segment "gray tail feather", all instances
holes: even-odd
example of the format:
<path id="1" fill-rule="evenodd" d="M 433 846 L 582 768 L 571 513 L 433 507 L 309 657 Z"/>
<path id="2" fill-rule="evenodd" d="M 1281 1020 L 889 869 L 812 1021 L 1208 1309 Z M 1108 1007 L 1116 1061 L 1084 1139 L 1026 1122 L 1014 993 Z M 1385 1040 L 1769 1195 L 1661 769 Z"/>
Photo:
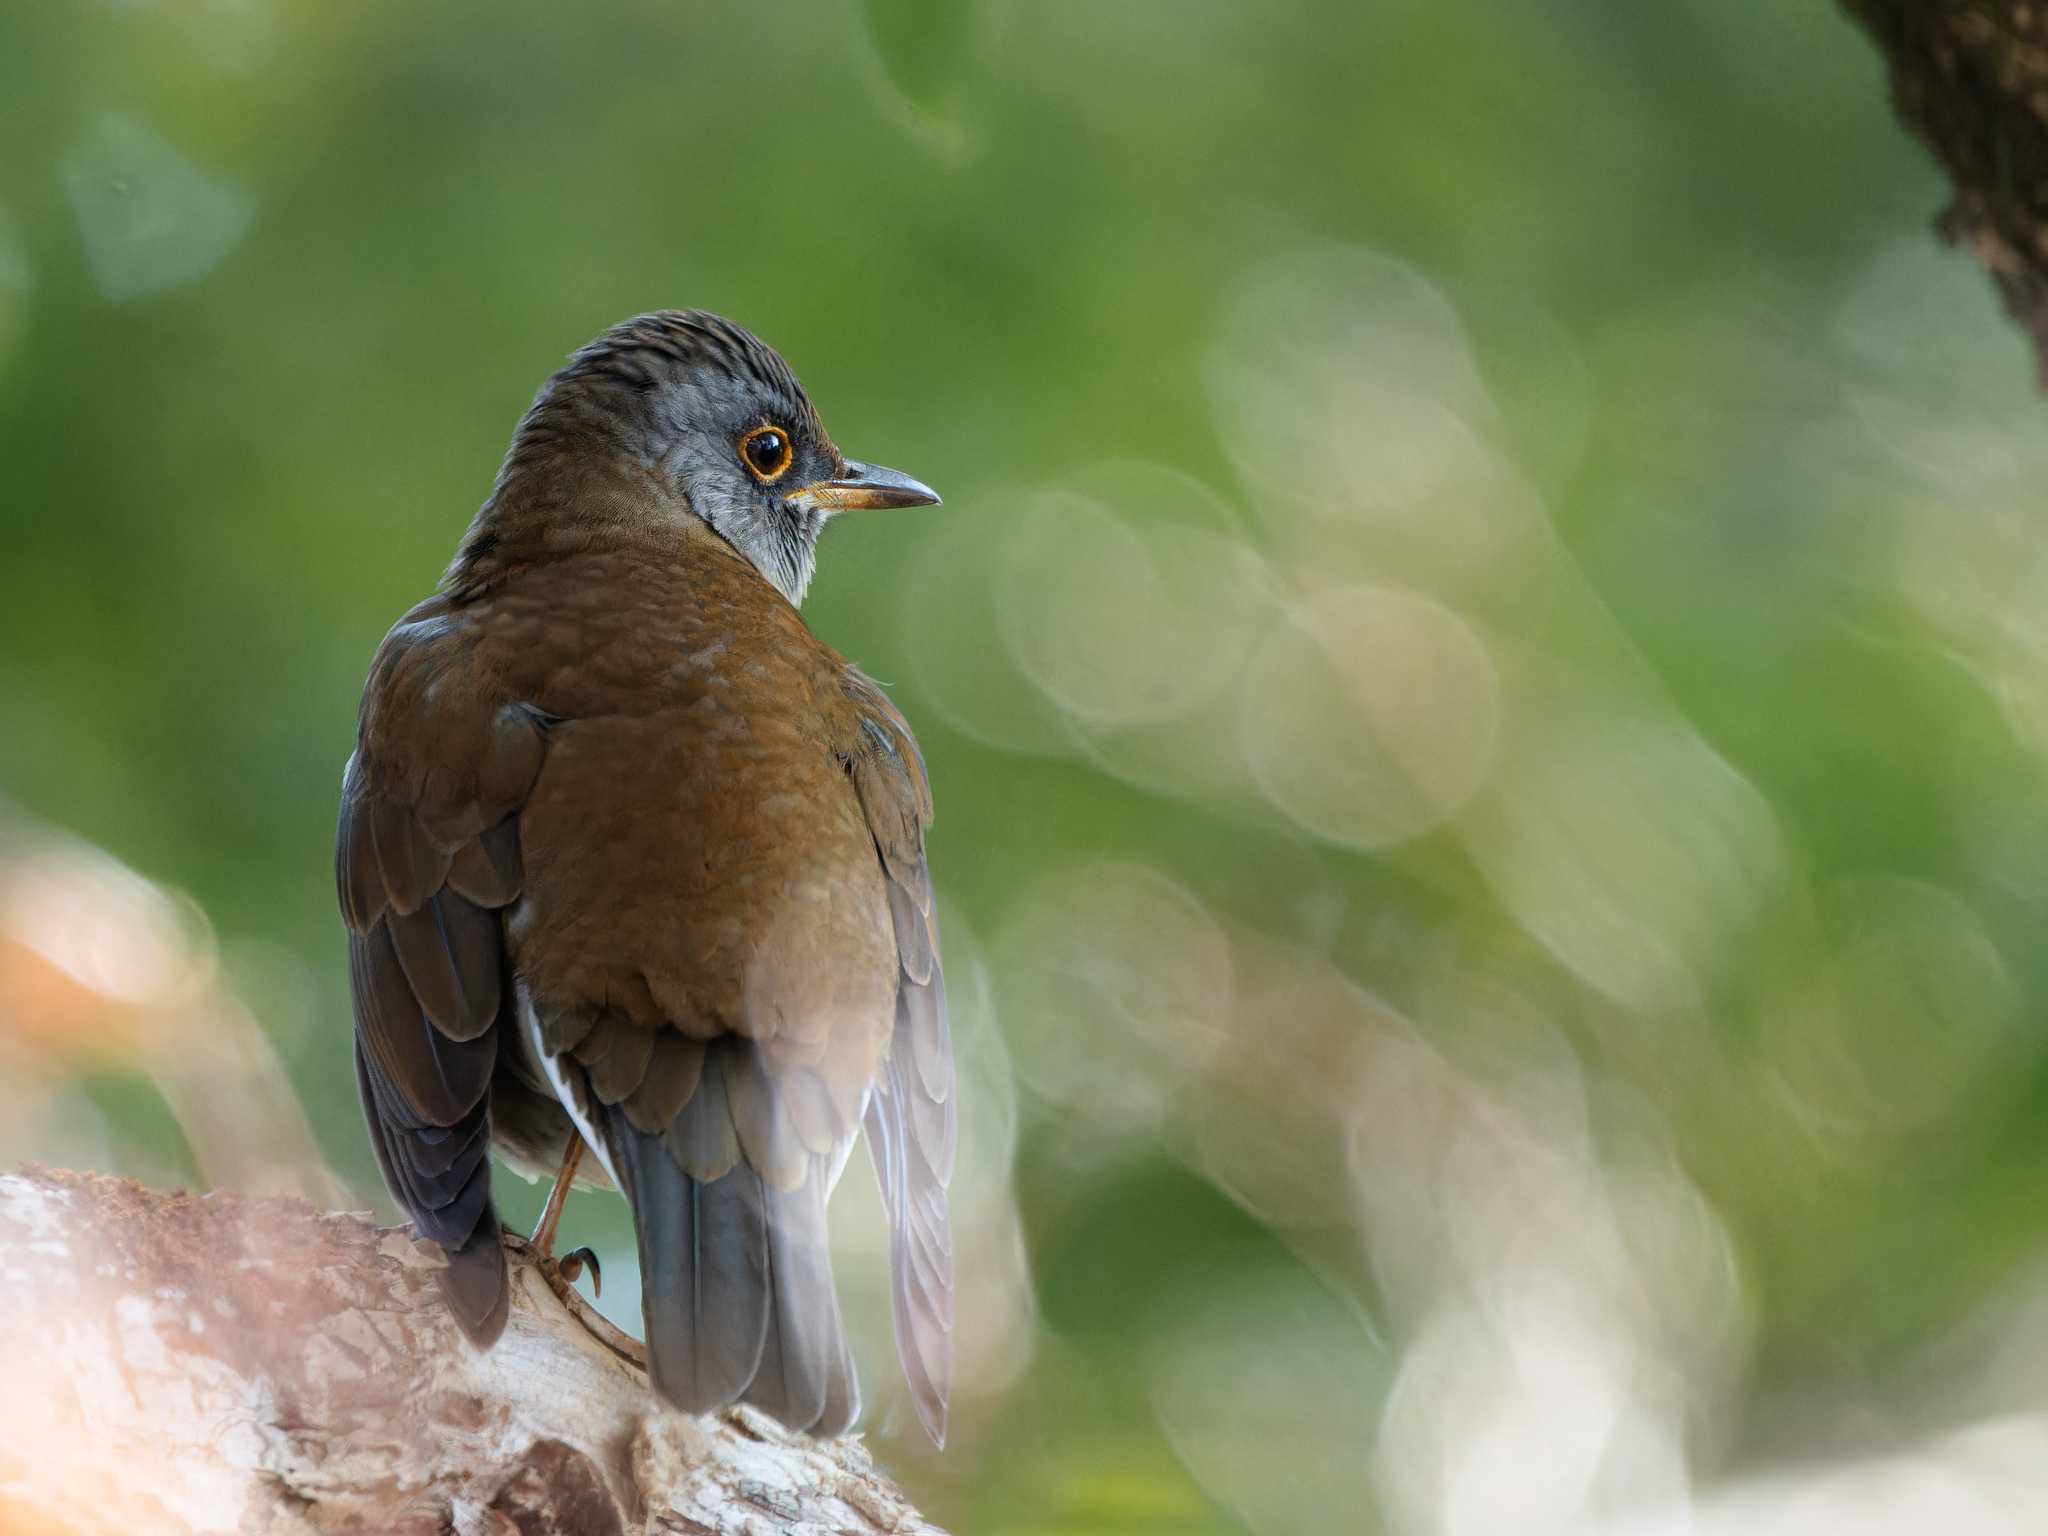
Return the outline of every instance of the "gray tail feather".
<path id="1" fill-rule="evenodd" d="M 754 1404 L 790 1428 L 823 1436 L 843 1433 L 858 1412 L 859 1398 L 833 1285 L 826 1241 L 823 1169 L 817 1169 L 796 1192 L 770 1189 L 744 1161 L 713 1181 L 684 1174 L 660 1138 L 636 1130 L 618 1107 L 607 1107 L 605 1131 L 635 1219 L 643 1288 L 644 1323 L 653 1383 L 663 1397 L 687 1413 L 709 1412 L 739 1400 Z"/>
<path id="2" fill-rule="evenodd" d="M 858 1415 L 860 1401 L 831 1272 L 824 1192 L 828 1176 L 823 1159 L 816 1159 L 804 1183 L 792 1192 L 766 1189 L 771 1297 L 769 1326 L 762 1361 L 744 1397 L 788 1426 L 826 1439 L 845 1433 Z"/>
<path id="3" fill-rule="evenodd" d="M 487 1207 L 468 1240 L 459 1247 L 447 1251 L 447 1266 L 441 1278 L 443 1293 L 453 1314 L 466 1335 L 480 1348 L 488 1348 L 497 1341 L 505 1326 L 509 1308 L 509 1282 L 507 1262 L 496 1212 Z"/>

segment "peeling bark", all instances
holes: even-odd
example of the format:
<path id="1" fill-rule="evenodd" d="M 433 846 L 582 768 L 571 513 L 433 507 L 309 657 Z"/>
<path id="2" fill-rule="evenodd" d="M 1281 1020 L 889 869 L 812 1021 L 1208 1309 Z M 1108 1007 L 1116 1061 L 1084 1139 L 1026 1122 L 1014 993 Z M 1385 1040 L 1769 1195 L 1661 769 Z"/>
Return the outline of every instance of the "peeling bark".
<path id="1" fill-rule="evenodd" d="M 2044 387 L 2048 387 L 2048 4 L 2041 0 L 1843 0 L 1844 9 L 1864 27 L 1888 59 L 1895 107 L 1902 121 L 1931 149 L 1950 177 L 1956 195 L 1937 223 L 1944 238 L 1972 253 L 1991 276 L 2007 309 L 2032 338 Z"/>
<path id="2" fill-rule="evenodd" d="M 500 1536 L 931 1531 L 853 1437 L 819 1445 L 748 1410 L 701 1420 L 660 1409 L 637 1366 L 585 1326 L 522 1253 L 514 1253 L 512 1318 L 497 1348 L 475 1352 L 448 1318 L 437 1291 L 438 1251 L 407 1234 L 291 1199 L 160 1193 L 108 1177 L 28 1168 L 0 1182 L 0 1530 L 8 1533 L 375 1532 Z"/>

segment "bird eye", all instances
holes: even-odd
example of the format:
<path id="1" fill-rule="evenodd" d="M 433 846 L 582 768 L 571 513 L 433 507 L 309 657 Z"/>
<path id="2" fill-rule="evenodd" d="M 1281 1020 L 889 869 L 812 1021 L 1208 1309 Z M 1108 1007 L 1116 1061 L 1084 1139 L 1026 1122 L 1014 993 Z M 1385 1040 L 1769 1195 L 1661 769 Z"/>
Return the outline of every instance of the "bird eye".
<path id="1" fill-rule="evenodd" d="M 779 428 L 772 426 L 760 426 L 741 436 L 738 445 L 739 453 L 752 472 L 764 483 L 773 481 L 787 469 L 794 454 L 790 438 Z"/>

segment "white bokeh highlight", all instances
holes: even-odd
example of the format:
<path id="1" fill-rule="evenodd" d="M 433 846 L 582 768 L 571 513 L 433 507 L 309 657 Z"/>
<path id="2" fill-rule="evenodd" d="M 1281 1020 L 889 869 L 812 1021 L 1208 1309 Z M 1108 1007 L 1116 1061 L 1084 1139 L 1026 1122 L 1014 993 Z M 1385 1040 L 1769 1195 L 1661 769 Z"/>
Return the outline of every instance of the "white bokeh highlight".
<path id="1" fill-rule="evenodd" d="M 119 112 L 102 113 L 60 164 L 60 174 L 94 280 L 107 299 L 133 300 L 204 279 L 243 239 L 255 219 L 256 200 L 245 188 L 190 158 L 143 121 Z"/>

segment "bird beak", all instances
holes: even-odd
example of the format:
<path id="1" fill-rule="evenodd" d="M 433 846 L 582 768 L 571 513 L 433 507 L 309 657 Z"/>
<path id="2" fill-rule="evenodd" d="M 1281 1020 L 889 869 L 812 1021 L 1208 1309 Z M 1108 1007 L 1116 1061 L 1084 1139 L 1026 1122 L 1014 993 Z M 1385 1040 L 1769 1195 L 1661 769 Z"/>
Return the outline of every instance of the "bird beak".
<path id="1" fill-rule="evenodd" d="M 941 505 L 941 499 L 936 492 L 918 480 L 892 469 L 848 460 L 843 477 L 808 485 L 791 494 L 788 500 L 801 507 L 830 514 L 847 510 L 898 508 Z"/>

